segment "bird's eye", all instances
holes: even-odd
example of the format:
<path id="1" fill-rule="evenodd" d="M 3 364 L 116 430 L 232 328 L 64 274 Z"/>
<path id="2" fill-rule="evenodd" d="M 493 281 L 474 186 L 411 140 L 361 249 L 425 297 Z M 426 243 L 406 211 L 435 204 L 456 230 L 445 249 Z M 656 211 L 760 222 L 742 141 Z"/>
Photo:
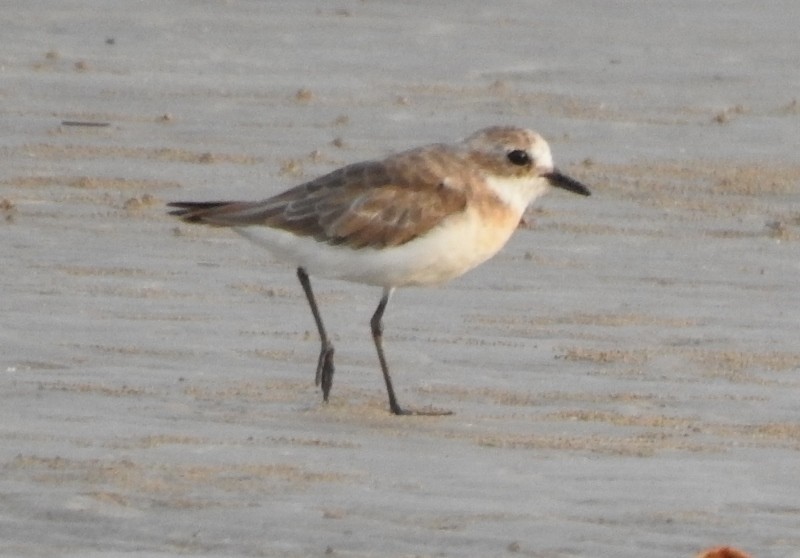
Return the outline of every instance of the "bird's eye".
<path id="1" fill-rule="evenodd" d="M 515 165 L 522 166 L 527 165 L 531 163 L 531 159 L 529 155 L 526 151 L 522 150 L 511 150 L 507 155 L 508 160 Z"/>

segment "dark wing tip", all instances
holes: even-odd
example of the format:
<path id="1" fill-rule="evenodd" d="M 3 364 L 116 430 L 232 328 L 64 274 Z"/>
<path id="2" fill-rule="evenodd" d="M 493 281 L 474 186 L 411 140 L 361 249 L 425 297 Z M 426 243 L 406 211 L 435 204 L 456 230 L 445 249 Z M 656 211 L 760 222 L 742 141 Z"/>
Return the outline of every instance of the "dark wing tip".
<path id="1" fill-rule="evenodd" d="M 168 202 L 166 207 L 177 208 L 169 212 L 169 214 L 180 218 L 187 222 L 202 222 L 209 212 L 235 202 L 229 201 L 217 201 L 213 202 Z"/>

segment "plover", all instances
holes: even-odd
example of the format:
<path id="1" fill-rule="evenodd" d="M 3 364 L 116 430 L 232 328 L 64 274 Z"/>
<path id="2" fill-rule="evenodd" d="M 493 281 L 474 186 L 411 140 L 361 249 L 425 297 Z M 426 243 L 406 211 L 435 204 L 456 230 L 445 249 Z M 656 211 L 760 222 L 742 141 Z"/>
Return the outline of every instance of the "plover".
<path id="1" fill-rule="evenodd" d="M 588 197 L 589 188 L 555 169 L 548 143 L 537 133 L 527 129 L 497 126 L 483 129 L 454 144 L 433 144 L 390 155 L 384 159 L 351 164 L 262 201 L 171 202 L 167 205 L 178 209 L 169 212 L 187 222 L 228 227 L 294 265 L 314 318 L 321 342 L 315 382 L 322 387 L 323 401 L 328 401 L 334 373 L 334 348 L 326 331 L 310 283 L 309 275 L 347 280 L 383 288 L 382 297 L 369 323 L 388 395 L 390 411 L 395 414 L 450 414 L 446 410 L 405 410 L 397 402 L 383 348 L 383 315 L 392 293 L 398 287 L 439 284 L 459 276 L 495 255 L 508 241 L 529 204 L 553 186 Z"/>

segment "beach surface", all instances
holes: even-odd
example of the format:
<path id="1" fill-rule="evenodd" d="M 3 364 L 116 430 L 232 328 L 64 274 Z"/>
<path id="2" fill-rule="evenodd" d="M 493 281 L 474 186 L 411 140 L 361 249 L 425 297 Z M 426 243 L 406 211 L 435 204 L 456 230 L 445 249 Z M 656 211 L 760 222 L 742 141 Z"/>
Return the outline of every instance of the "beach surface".
<path id="1" fill-rule="evenodd" d="M 800 64 L 800 2 L 784 1 L 560 2 L 395 2 L 372 0 L 327 2 L 33 0 L 2 8 L 0 65 L 0 555 L 21 557 L 220 556 L 689 558 L 705 547 L 734 544 L 758 558 L 800 558 Z M 392 417 L 368 327 L 380 289 L 315 278 L 316 293 L 336 348 L 337 371 L 328 405 L 313 382 L 319 346 L 312 318 L 293 269 L 228 230 L 186 225 L 165 214 L 169 200 L 262 199 L 340 166 L 418 145 L 457 139 L 494 123 L 533 127 L 549 140 L 558 168 L 593 188 L 589 199 L 556 190 L 537 202 L 505 250 L 485 265 L 443 287 L 398 290 L 384 317 L 386 350 L 401 405 L 450 409 L 452 417 Z"/>

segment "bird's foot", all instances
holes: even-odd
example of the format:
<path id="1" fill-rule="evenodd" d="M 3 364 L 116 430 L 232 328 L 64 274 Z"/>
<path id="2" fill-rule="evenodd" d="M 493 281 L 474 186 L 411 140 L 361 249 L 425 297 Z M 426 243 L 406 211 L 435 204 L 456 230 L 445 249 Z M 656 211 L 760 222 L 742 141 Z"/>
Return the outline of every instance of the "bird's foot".
<path id="1" fill-rule="evenodd" d="M 316 385 L 321 386 L 323 394 L 323 400 L 327 403 L 332 385 L 335 370 L 333 358 L 334 356 L 334 349 L 332 345 L 328 345 L 322 347 L 319 357 L 315 381 Z"/>
<path id="2" fill-rule="evenodd" d="M 397 405 L 391 407 L 391 411 L 394 415 L 401 416 L 442 416 L 453 415 L 452 411 L 444 409 L 438 409 L 430 407 L 421 409 L 412 409 L 402 408 Z"/>

